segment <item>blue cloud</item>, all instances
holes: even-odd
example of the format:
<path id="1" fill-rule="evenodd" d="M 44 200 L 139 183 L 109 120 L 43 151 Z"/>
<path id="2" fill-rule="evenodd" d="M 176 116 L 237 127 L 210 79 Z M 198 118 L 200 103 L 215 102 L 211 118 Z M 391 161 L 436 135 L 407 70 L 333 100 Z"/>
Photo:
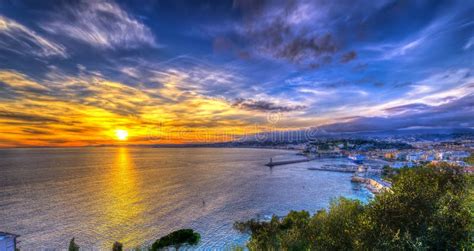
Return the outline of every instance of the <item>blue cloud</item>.
<path id="1" fill-rule="evenodd" d="M 404 110 L 403 114 L 384 117 L 358 117 L 352 118 L 349 122 L 335 123 L 319 127 L 319 129 L 329 132 L 357 132 L 380 131 L 407 129 L 416 127 L 423 128 L 458 128 L 462 127 L 469 128 L 474 128 L 474 95 L 470 95 L 457 99 L 446 104 L 437 106 L 432 106 L 417 104 L 412 104 L 401 107 L 395 107 L 390 109 L 394 111 Z"/>
<path id="2" fill-rule="evenodd" d="M 67 36 L 100 48 L 136 48 L 140 46 L 146 45 L 155 47 L 157 44 L 154 36 L 149 28 L 124 10 L 117 4 L 111 1 L 80 1 L 76 3 L 59 7 L 58 11 L 50 14 L 52 20 L 43 23 L 41 27 L 48 32 L 53 34 Z"/>
<path id="3" fill-rule="evenodd" d="M 63 57 L 67 57 L 68 55 L 64 46 L 58 43 L 53 42 L 40 35 L 36 32 L 17 22 L 4 16 L 3 17 L 0 12 L 0 50 L 4 51 L 4 53 L 13 52 L 17 54 L 29 56 L 48 57 L 56 56 Z"/>

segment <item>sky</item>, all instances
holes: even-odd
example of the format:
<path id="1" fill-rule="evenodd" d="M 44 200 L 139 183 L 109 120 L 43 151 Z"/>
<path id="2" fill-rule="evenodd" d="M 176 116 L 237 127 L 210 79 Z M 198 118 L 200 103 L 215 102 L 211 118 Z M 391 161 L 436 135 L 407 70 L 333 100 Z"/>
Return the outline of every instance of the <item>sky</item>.
<path id="1" fill-rule="evenodd" d="M 474 1 L 315 0 L 263 1 L 238 0 L 230 1 L 112 1 L 32 1 L 0 0 L 0 147 L 59 146 L 80 146 L 114 144 L 159 144 L 227 141 L 255 133 L 276 130 L 286 131 L 314 128 L 332 132 L 355 132 L 411 129 L 416 128 L 474 128 Z"/>

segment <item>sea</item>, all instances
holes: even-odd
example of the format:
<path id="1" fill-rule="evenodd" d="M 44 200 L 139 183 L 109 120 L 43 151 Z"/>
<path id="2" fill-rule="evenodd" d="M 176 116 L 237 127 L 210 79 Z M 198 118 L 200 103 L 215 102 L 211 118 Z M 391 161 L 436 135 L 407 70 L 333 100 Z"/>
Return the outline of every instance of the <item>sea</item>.
<path id="1" fill-rule="evenodd" d="M 267 149 L 233 148 L 166 148 L 124 147 L 87 147 L 83 148 L 54 148 L 0 149 L 0 230 L 20 235 L 18 245 L 21 250 L 66 250 L 72 237 L 83 250 L 110 250 L 115 241 L 121 242 L 126 249 L 145 247 L 160 237 L 180 228 L 191 228 L 201 234 L 201 242 L 193 249 L 204 250 L 222 250 L 245 246 L 249 236 L 233 229 L 234 222 L 257 218 L 263 220 L 269 219 L 272 215 L 283 216 L 291 210 L 306 210 L 312 213 L 328 207 L 330 201 L 342 196 L 363 201 L 370 200 L 371 194 L 358 184 L 351 183 L 351 173 L 345 173 L 308 170 L 308 168 L 337 162 L 342 164 L 351 162 L 346 159 L 326 159 L 272 167 L 265 166 L 271 157 L 274 161 L 303 158 L 294 151 Z"/>

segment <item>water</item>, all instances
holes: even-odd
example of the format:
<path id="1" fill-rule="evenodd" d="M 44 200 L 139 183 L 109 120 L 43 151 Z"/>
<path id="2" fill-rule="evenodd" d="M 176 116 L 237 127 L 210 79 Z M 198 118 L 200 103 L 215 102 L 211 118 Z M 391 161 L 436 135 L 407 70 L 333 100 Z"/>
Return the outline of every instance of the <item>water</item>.
<path id="1" fill-rule="evenodd" d="M 235 231 L 232 227 L 234 221 L 260 217 L 268 217 L 273 214 L 284 216 L 290 209 L 315 211 L 327 206 L 332 198 L 343 196 L 365 200 L 369 194 L 364 190 L 358 190 L 350 181 L 350 174 L 307 170 L 308 166 L 322 164 L 317 161 L 269 168 L 263 165 L 272 157 L 274 161 L 300 157 L 289 151 L 256 149 L 195 148 L 72 148 L 68 149 L 18 149 L 0 150 L 0 231 L 7 231 L 21 235 L 19 247 L 23 250 L 54 248 L 66 249 L 70 238 L 75 237 L 79 246 L 90 249 L 111 249 L 113 241 L 120 241 L 128 248 L 149 244 L 159 237 L 179 228 L 193 228 L 202 234 L 202 240 L 199 247 L 222 249 L 234 245 L 244 245 L 247 237 Z"/>

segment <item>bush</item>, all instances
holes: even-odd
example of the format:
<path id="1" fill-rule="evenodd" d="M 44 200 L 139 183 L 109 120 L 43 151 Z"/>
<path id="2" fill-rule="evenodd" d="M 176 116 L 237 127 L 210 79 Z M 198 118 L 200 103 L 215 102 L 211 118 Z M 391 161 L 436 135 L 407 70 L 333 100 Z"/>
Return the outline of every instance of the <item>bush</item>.
<path id="1" fill-rule="evenodd" d="M 175 246 L 177 249 L 181 245 L 185 244 L 194 245 L 198 243 L 201 237 L 199 233 L 195 232 L 191 229 L 182 229 L 175 231 L 155 241 L 152 245 L 151 250 L 154 251 L 167 247 L 171 246 Z"/>

